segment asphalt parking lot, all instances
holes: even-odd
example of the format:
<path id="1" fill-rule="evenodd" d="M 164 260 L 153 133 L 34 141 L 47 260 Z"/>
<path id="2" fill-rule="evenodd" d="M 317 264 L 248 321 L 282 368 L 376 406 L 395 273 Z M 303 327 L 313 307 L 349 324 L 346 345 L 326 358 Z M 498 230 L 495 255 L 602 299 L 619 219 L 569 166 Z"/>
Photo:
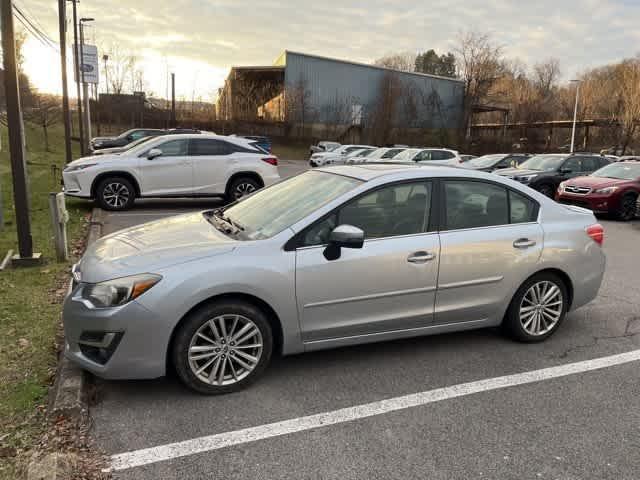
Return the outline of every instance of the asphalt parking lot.
<path id="1" fill-rule="evenodd" d="M 539 380 L 517 385 L 500 382 L 499 377 L 570 365 L 640 349 L 640 258 L 637 254 L 640 224 L 603 221 L 606 231 L 607 273 L 598 299 L 570 314 L 558 332 L 546 343 L 529 345 L 515 343 L 490 329 L 333 350 L 276 359 L 262 379 L 245 391 L 220 397 L 202 397 L 185 390 L 174 377 L 147 381 L 110 382 L 97 380 L 97 400 L 91 411 L 94 441 L 109 455 L 114 455 L 115 479 L 205 479 L 360 478 L 497 479 L 636 479 L 640 470 L 640 361 L 631 361 L 554 378 L 541 375 Z M 215 201 L 145 201 L 129 212 L 106 215 L 104 234 L 149 220 L 219 204 Z M 411 406 L 399 397 L 437 389 L 449 392 L 439 401 L 423 401 Z M 461 384 L 486 380 L 493 387 L 479 393 L 460 394 Z M 304 427 L 305 417 L 331 411 L 327 426 Z M 305 163 L 283 161 L 280 175 L 288 176 L 306 168 Z M 382 414 L 370 415 L 372 401 L 386 406 Z M 259 435 L 254 428 L 274 423 Z M 281 422 L 292 421 L 295 428 L 288 431 Z"/>

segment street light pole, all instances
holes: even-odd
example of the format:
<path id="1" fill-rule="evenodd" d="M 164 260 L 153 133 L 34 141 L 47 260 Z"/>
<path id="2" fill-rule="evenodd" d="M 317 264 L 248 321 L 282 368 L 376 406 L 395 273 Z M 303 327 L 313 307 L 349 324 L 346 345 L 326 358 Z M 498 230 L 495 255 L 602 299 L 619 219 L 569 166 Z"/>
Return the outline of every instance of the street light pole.
<path id="1" fill-rule="evenodd" d="M 571 82 L 577 84 L 576 91 L 575 104 L 573 121 L 572 132 L 571 142 L 570 153 L 574 153 L 575 138 L 577 118 L 578 106 L 580 86 L 581 80 L 571 80 Z"/>
<path id="2" fill-rule="evenodd" d="M 84 44 L 84 24 L 93 21 L 93 18 L 81 18 L 79 22 L 80 36 L 80 71 L 83 93 L 84 106 L 83 111 L 84 133 L 84 138 L 83 147 L 85 152 L 89 153 L 89 144 L 91 137 L 90 103 L 90 97 L 88 89 L 88 84 L 85 80 L 84 61 L 84 52 L 83 48 Z"/>
<path id="3" fill-rule="evenodd" d="M 74 42 L 74 49 L 75 71 L 77 91 L 77 101 L 78 119 L 81 155 L 85 156 L 84 139 L 85 135 L 84 134 L 82 110 L 82 99 L 80 77 L 80 62 L 78 48 L 79 47 L 78 40 L 77 3 L 80 0 L 70 0 L 73 5 Z"/>

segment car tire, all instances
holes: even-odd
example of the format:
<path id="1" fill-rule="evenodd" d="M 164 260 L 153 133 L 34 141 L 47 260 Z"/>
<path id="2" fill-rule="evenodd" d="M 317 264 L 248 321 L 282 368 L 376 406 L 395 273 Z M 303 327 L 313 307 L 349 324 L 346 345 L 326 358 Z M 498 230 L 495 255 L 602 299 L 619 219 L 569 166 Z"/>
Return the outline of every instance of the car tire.
<path id="1" fill-rule="evenodd" d="M 171 360 L 177 374 L 184 385 L 196 392 L 208 395 L 224 394 L 238 391 L 248 386 L 261 376 L 270 361 L 273 348 L 273 336 L 271 327 L 265 313 L 255 306 L 249 303 L 229 300 L 208 304 L 190 313 L 180 325 L 172 343 Z"/>
<path id="2" fill-rule="evenodd" d="M 634 193 L 625 193 L 620 200 L 620 204 L 616 212 L 616 218 L 622 221 L 629 221 L 634 219 L 636 215 L 636 203 L 638 199 L 638 195 Z"/>
<path id="3" fill-rule="evenodd" d="M 232 202 L 241 199 L 241 198 L 254 192 L 261 188 L 260 184 L 254 179 L 250 177 L 241 177 L 236 179 L 235 179 L 229 184 L 226 195 L 227 201 Z"/>
<path id="4" fill-rule="evenodd" d="M 553 199 L 554 197 L 555 191 L 552 185 L 548 184 L 541 184 L 537 189 L 540 193 L 548 197 Z"/>
<path id="5" fill-rule="evenodd" d="M 516 292 L 509 306 L 502 324 L 503 329 L 513 338 L 522 342 L 531 343 L 544 341 L 557 330 L 566 316 L 569 302 L 569 297 L 566 283 L 557 275 L 550 272 L 541 272 L 527 279 Z M 542 292 L 539 296 L 543 298 L 548 295 L 546 300 L 536 302 L 536 292 Z"/>
<path id="6" fill-rule="evenodd" d="M 116 211 L 126 210 L 131 208 L 135 202 L 136 192 L 135 188 L 131 181 L 122 177 L 109 177 L 100 181 L 96 189 L 96 200 L 100 207 L 105 210 Z"/>

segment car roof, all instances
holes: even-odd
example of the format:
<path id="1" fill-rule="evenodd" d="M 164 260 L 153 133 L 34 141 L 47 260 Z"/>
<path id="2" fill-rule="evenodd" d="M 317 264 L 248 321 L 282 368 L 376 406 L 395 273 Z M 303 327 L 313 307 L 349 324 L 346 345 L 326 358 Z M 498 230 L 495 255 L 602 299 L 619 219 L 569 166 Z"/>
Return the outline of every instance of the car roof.
<path id="1" fill-rule="evenodd" d="M 364 181 L 369 181 L 380 177 L 407 174 L 414 172 L 418 172 L 425 176 L 444 176 L 449 175 L 453 176 L 476 177 L 475 170 L 441 165 L 427 165 L 417 164 L 413 162 L 370 162 L 370 163 L 350 165 L 335 165 L 317 168 L 313 171 L 321 171 L 341 175 L 358 179 Z"/>

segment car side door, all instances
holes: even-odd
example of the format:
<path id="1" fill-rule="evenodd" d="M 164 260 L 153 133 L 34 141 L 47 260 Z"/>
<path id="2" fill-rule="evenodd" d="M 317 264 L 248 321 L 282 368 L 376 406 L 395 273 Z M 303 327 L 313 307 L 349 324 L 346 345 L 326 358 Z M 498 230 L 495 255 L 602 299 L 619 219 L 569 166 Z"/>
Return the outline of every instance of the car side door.
<path id="1" fill-rule="evenodd" d="M 435 308 L 435 324 L 467 323 L 471 326 L 478 324 L 499 324 L 517 287 L 534 272 L 543 248 L 543 230 L 537 221 L 539 205 L 531 198 L 497 183 L 477 180 L 447 179 L 441 182 L 442 203 L 440 232 L 441 250 L 438 285 Z"/>
<path id="2" fill-rule="evenodd" d="M 190 194 L 193 188 L 193 175 L 191 159 L 188 154 L 188 139 L 167 139 L 159 143 L 154 143 L 139 156 L 138 167 L 140 174 L 141 196 L 175 196 L 185 194 Z M 162 153 L 157 156 L 149 157 L 150 150 L 158 150 Z"/>
<path id="3" fill-rule="evenodd" d="M 234 152 L 229 143 L 218 139 L 198 138 L 194 138 L 190 140 L 189 149 L 193 163 L 194 181 L 194 193 L 199 195 L 216 194 L 222 194 L 225 192 L 226 182 L 229 177 L 229 172 L 237 161 L 235 157 Z"/>
<path id="4" fill-rule="evenodd" d="M 413 181 L 377 188 L 350 201 L 300 233 L 296 253 L 296 296 L 303 341 L 307 350 L 345 343 L 358 343 L 380 338 L 390 338 L 415 334 L 432 323 L 439 254 L 439 238 L 437 232 L 428 230 L 433 189 L 431 181 Z M 362 249 L 342 249 L 339 259 L 328 260 L 324 255 L 329 234 L 337 225 L 352 225 L 364 230 L 365 240 Z"/>
<path id="5" fill-rule="evenodd" d="M 577 177 L 585 175 L 584 157 L 580 156 L 573 156 L 565 160 L 559 170 L 560 175 L 559 176 L 556 187 L 558 186 L 560 182 L 568 179 Z"/>

